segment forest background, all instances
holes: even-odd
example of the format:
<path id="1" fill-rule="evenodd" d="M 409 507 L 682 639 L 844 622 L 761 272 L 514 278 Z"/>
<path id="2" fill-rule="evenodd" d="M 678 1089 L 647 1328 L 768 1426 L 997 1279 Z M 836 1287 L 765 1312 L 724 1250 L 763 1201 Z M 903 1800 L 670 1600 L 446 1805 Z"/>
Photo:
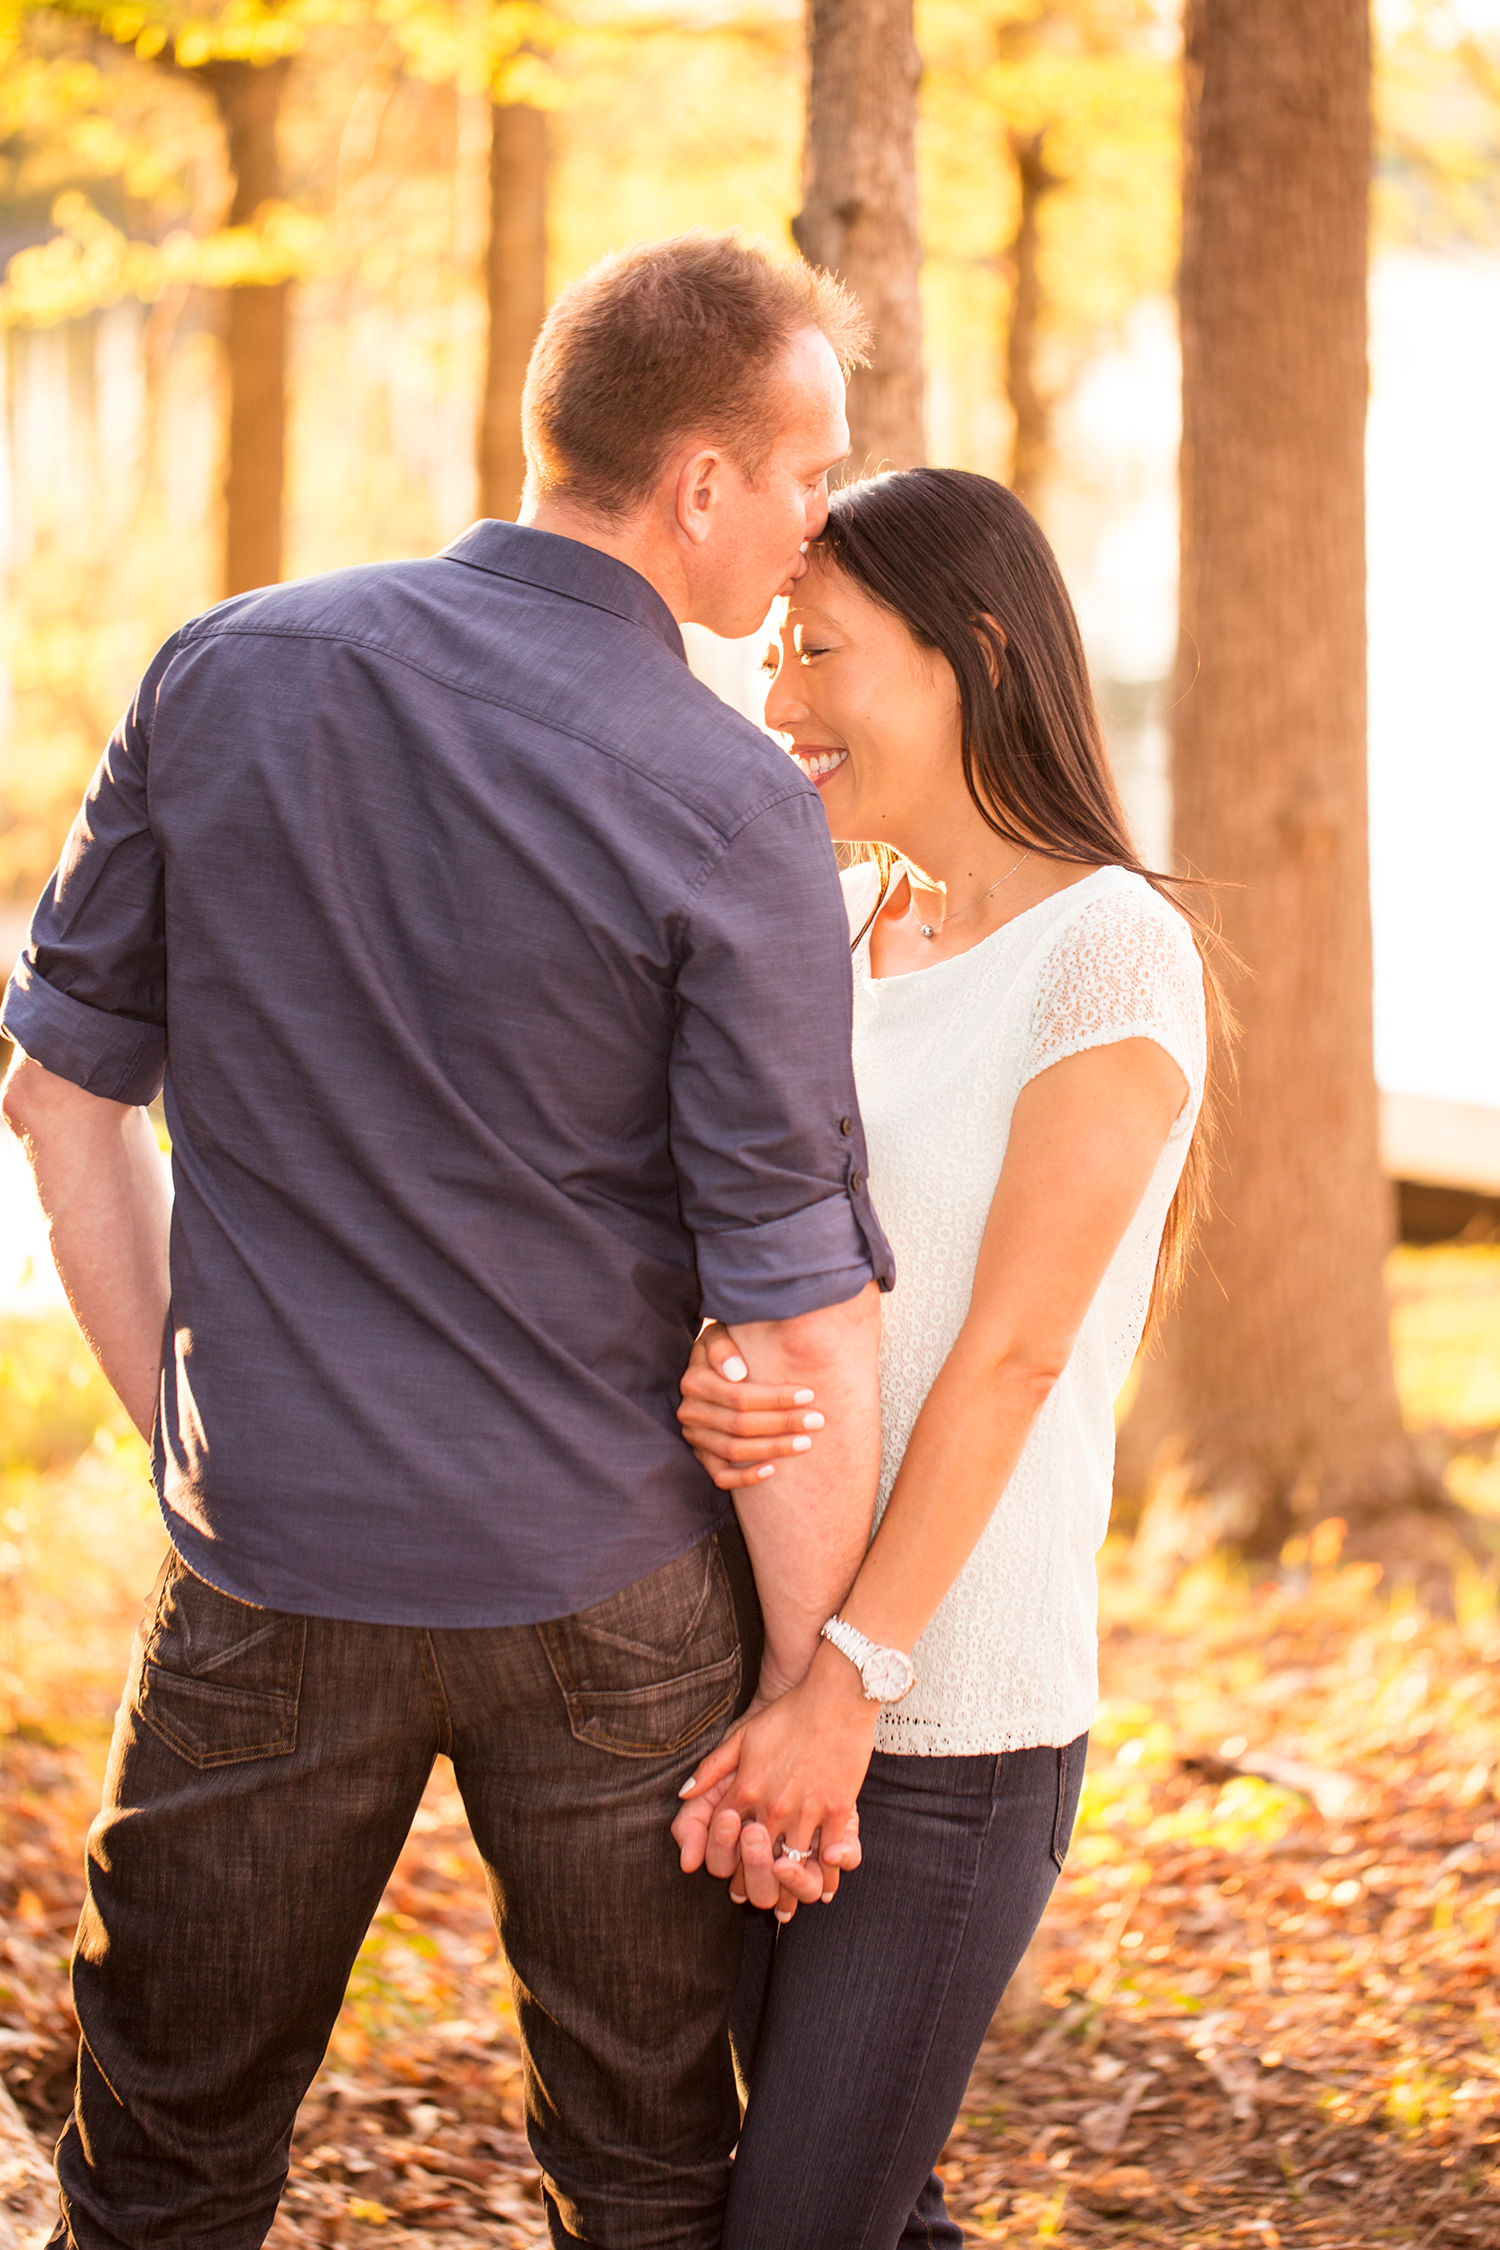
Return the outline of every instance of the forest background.
<path id="1" fill-rule="evenodd" d="M 109 729 L 155 644 L 228 587 L 438 548 L 483 508 L 513 512 L 518 371 L 545 296 L 623 239 L 734 224 L 786 246 L 802 200 L 807 50 L 799 7 L 523 0 L 237 0 L 199 9 L 170 0 L 9 1 L 0 10 L 0 312 L 5 342 L 0 924 L 21 925 Z M 1182 1537 L 1170 1474 L 1123 1514 L 1104 1566 L 1104 1686 L 1079 1839 L 1037 1955 L 985 2054 L 944 2171 L 974 2241 L 1485 2242 L 1500 2237 L 1500 2027 L 1491 1996 L 1500 1901 L 1500 1261 L 1492 1209 L 1471 1200 L 1465 1241 L 1395 1249 L 1386 1265 L 1403 1440 L 1395 1505 L 1416 1502 L 1423 1536 L 1372 1546 L 1333 1465 L 1282 1483 L 1248 1541 Z M 1134 668 L 1117 653 L 1132 589 L 1097 564 L 1124 512 L 1165 499 L 1168 583 L 1183 103 L 1182 32 L 1171 0 L 922 0 L 914 208 L 927 457 L 1015 480 L 1044 519 L 1082 596 L 1114 751 L 1148 850 L 1169 848 L 1168 645 Z M 65 2104 L 72 2034 L 64 1978 L 82 1842 L 132 1623 L 162 1541 L 138 1443 L 86 1359 L 33 1235 L 8 1265 L 0 1325 L 0 2075 L 44 2134 Z M 330 2065 L 310 2097 L 279 2241 L 540 2239 L 504 1984 L 451 1783 L 440 1773 L 358 1970 Z M 1500 251 L 1500 13 L 1478 0 L 1391 0 L 1376 12 L 1373 256 L 1484 270 Z M 1310 1307 L 1339 1280 L 1286 1224 L 1275 1252 Z M 739 693 L 754 652 L 699 647 L 696 660 Z M 1241 0 L 1241 17 L 1296 19 L 1278 0 Z M 264 370 L 285 351 L 285 425 Z"/>

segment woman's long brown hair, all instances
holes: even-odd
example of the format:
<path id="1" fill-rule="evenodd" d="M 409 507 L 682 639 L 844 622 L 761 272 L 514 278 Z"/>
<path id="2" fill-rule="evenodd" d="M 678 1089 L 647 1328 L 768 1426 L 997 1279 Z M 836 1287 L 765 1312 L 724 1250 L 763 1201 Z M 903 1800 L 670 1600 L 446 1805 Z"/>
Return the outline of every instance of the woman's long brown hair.
<path id="1" fill-rule="evenodd" d="M 919 468 L 857 481 L 835 493 L 817 551 L 904 623 L 920 646 L 939 651 L 955 673 L 961 704 L 961 755 L 968 792 L 985 824 L 1009 843 L 1056 861 L 1093 867 L 1118 866 L 1138 874 L 1184 917 L 1203 963 L 1209 1063 L 1204 1099 L 1182 1175 L 1165 1223 L 1153 1290 L 1153 1317 L 1170 1305 L 1187 1270 L 1194 1234 L 1208 1207 L 1219 1108 L 1231 1079 L 1235 1021 L 1214 970 L 1213 955 L 1226 952 L 1213 915 L 1192 902 L 1202 883 L 1147 868 L 1134 847 L 1106 753 L 1078 624 L 1055 557 L 1037 522 L 1012 492 L 988 478 L 959 470 Z M 881 850 L 880 910 L 891 881 L 892 857 Z"/>

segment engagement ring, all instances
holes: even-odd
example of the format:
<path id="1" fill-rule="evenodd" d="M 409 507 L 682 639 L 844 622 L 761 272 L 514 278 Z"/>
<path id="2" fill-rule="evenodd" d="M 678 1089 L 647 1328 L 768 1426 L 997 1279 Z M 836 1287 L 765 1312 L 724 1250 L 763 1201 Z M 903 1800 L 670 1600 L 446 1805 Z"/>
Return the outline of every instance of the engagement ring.
<path id="1" fill-rule="evenodd" d="M 780 1856 L 785 1860 L 794 1864 L 800 1865 L 815 1856 L 812 1847 L 804 1849 L 795 1849 L 791 1847 L 783 1847 Z"/>

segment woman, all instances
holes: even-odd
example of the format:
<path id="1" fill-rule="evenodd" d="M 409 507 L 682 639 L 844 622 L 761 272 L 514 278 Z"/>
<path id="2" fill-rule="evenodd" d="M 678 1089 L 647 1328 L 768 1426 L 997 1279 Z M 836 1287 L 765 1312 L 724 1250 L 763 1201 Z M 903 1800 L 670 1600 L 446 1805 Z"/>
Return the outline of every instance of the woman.
<path id="1" fill-rule="evenodd" d="M 677 1826 L 685 1867 L 703 1863 L 708 1814 L 731 1784 L 786 1809 L 783 1839 L 746 1827 L 742 1863 L 804 1859 L 822 1806 L 858 1796 L 864 1861 L 829 1913 L 753 1914 L 735 2040 L 751 2090 L 726 2221 L 725 2250 L 866 2250 L 960 2242 L 933 2170 L 991 2015 L 1041 1915 L 1070 1837 L 1097 1688 L 1094 1555 L 1107 1527 L 1113 1456 L 1112 1408 L 1156 1299 L 1170 1294 L 1204 1190 L 1208 1012 L 1218 1044 L 1225 1020 L 1195 922 L 1134 854 L 1103 750 L 1076 623 L 1050 548 L 1015 496 L 976 475 L 916 469 L 840 492 L 794 596 L 766 714 L 820 790 L 834 836 L 876 847 L 845 879 L 855 941 L 855 1060 L 875 1204 L 898 1259 L 881 1331 L 882 1471 L 875 1536 L 837 1622 L 799 1685 L 746 1723 L 698 1768 Z M 726 1490 L 763 1478 L 805 1425 L 768 1393 L 714 1372 L 733 1344 L 702 1339 L 683 1384 L 683 1431 Z M 869 1643 L 885 1653 L 869 1676 L 856 1669 Z"/>

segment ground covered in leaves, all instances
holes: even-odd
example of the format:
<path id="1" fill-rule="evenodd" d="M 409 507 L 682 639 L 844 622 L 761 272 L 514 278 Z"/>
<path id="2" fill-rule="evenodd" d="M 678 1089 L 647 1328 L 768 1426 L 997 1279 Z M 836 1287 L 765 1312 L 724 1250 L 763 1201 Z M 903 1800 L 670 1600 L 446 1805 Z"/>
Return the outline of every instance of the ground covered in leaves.
<path id="1" fill-rule="evenodd" d="M 1500 2244 L 1500 1612 L 1495 1571 L 1459 1577 L 1452 1616 L 1433 1615 L 1341 1553 L 1338 1526 L 1324 1527 L 1265 1583 L 1207 1565 L 1163 1588 L 1141 1578 L 1124 1546 L 1107 1549 L 1102 1582 L 1104 1703 L 1094 1731 L 1078 1834 L 1039 1941 L 981 2055 L 942 2171 L 971 2242 L 1148 2243 L 1180 2250 L 1346 2250 Z M 292 2176 L 271 2244 L 533 2245 L 545 2240 L 536 2177 L 524 2139 L 516 2024 L 450 1770 L 441 1765 L 361 1956 L 331 2052 L 299 2119 Z M 42 1524 L 86 1539 L 118 1447 L 104 1422 L 82 1467 L 12 1468 L 3 1494 L 16 1572 L 32 1573 L 27 1650 L 12 1606 L 12 1731 L 0 1743 L 0 2072 L 39 2132 L 51 2134 L 66 2108 L 73 2055 L 65 1958 L 78 1904 L 82 1838 L 97 1796 L 108 1704 L 125 1652 L 113 1642 L 84 1659 L 58 1648 L 72 1577 L 49 1566 Z M 1398 1337 L 1409 1413 L 1448 1460 L 1450 1483 L 1480 1515 L 1500 1515 L 1500 1257 L 1442 1252 L 1398 1267 Z M 91 1581 L 87 1599 L 120 1630 L 125 1606 Z M 147 1511 L 129 1538 L 154 1536 Z"/>

